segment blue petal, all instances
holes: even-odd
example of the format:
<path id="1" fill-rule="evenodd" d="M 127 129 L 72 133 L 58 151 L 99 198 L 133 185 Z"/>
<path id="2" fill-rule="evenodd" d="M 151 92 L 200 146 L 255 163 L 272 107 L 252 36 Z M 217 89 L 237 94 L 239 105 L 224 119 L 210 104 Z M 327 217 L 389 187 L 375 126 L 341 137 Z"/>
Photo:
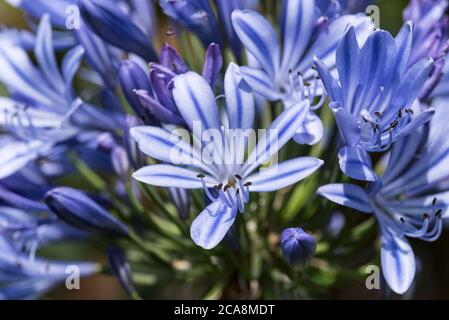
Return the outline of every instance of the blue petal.
<path id="1" fill-rule="evenodd" d="M 381 238 L 382 242 L 381 249 L 381 259 L 382 269 L 386 282 L 393 291 L 399 294 L 402 294 L 406 292 L 410 286 L 415 276 L 415 257 L 412 249 L 406 238 L 393 235 L 388 230 L 381 230 Z"/>
<path id="2" fill-rule="evenodd" d="M 377 175 L 373 171 L 370 158 L 367 152 L 356 147 L 344 147 L 340 149 L 338 154 L 340 167 L 343 172 L 348 176 L 354 179 L 365 181 L 374 181 L 377 179 Z"/>
<path id="3" fill-rule="evenodd" d="M 359 127 L 357 119 L 345 109 L 341 108 L 333 109 L 334 114 L 337 125 L 338 125 L 339 131 L 344 141 L 347 146 L 355 146 L 359 143 L 361 131 Z"/>
<path id="4" fill-rule="evenodd" d="M 321 141 L 324 134 L 324 128 L 320 118 L 313 112 L 310 111 L 302 125 L 300 125 L 293 138 L 296 143 L 301 144 L 314 145 Z"/>
<path id="5" fill-rule="evenodd" d="M 177 188 L 169 188 L 168 191 L 171 199 L 177 210 L 179 215 L 182 220 L 186 220 L 188 218 L 190 210 L 190 200 L 189 191 L 185 189 Z"/>
<path id="6" fill-rule="evenodd" d="M 178 165 L 186 165 L 208 171 L 212 171 L 207 165 L 202 163 L 200 154 L 198 154 L 191 145 L 174 132 L 170 132 L 162 128 L 149 126 L 142 126 L 140 127 L 135 127 L 131 129 L 131 134 L 133 138 L 137 143 L 140 150 L 144 153 L 153 158 L 161 161 Z"/>
<path id="7" fill-rule="evenodd" d="M 345 98 L 345 105 L 352 106 L 354 95 L 355 95 L 358 82 L 359 70 L 359 61 L 360 51 L 356 37 L 355 31 L 352 26 L 346 33 L 337 48 L 336 56 L 338 73 L 340 82 L 343 89 L 343 94 Z"/>
<path id="8" fill-rule="evenodd" d="M 402 80 L 392 99 L 391 104 L 396 107 L 404 108 L 408 108 L 414 101 L 419 95 L 421 89 L 428 78 L 431 71 L 433 67 L 433 59 L 426 59 L 428 58 L 422 60 L 417 63 L 407 71 Z"/>
<path id="9" fill-rule="evenodd" d="M 397 68 L 398 72 L 402 75 L 405 71 L 409 62 L 410 52 L 412 47 L 413 35 L 412 29 L 413 27 L 411 22 L 409 22 L 404 24 L 395 39 L 398 49 L 398 55 Z"/>
<path id="10" fill-rule="evenodd" d="M 317 194 L 321 195 L 329 200 L 339 204 L 345 206 L 367 213 L 372 213 L 373 209 L 370 203 L 369 197 L 364 189 L 356 185 L 350 184 L 329 184 L 319 188 L 317 191 Z"/>
<path id="11" fill-rule="evenodd" d="M 256 146 L 247 159 L 241 170 L 242 175 L 246 175 L 250 173 L 263 163 L 269 160 L 271 156 L 277 153 L 294 135 L 298 128 L 304 121 L 310 109 L 309 102 L 307 101 L 303 101 L 283 111 L 272 123 L 266 131 L 266 133 L 260 137 Z"/>
<path id="12" fill-rule="evenodd" d="M 133 174 L 133 178 L 141 182 L 156 186 L 165 187 L 170 187 L 188 189 L 199 189 L 203 188 L 201 180 L 198 176 L 199 172 L 177 166 L 162 164 L 158 164 L 156 165 L 150 165 L 140 169 Z M 204 181 L 208 187 L 212 187 L 218 184 L 215 180 L 208 176 L 204 176 Z"/>
<path id="13" fill-rule="evenodd" d="M 81 62 L 81 60 L 84 54 L 84 49 L 80 46 L 76 46 L 67 53 L 64 57 L 62 63 L 62 72 L 65 82 L 66 88 L 72 88 L 72 82 Z"/>
<path id="14" fill-rule="evenodd" d="M 189 72 L 184 74 L 176 76 L 174 79 L 174 83 L 173 96 L 177 106 L 187 125 L 195 132 L 199 130 L 194 130 L 194 126 L 199 124 L 202 126 L 202 130 L 215 129 L 221 129 L 221 124 L 218 109 L 212 89 L 205 79 L 193 72 Z"/>
<path id="15" fill-rule="evenodd" d="M 303 57 L 304 52 L 309 45 L 310 39 L 316 23 L 315 4 L 315 0 L 305 0 L 301 1 L 293 0 L 282 0 L 282 15 L 281 22 L 283 38 L 282 70 L 288 72 L 288 69 L 295 70 L 299 62 Z"/>
<path id="16" fill-rule="evenodd" d="M 269 76 L 266 72 L 262 70 L 249 67 L 240 67 L 240 74 L 249 85 L 254 91 L 270 101 L 276 101 L 280 99 L 280 95 L 274 84 L 275 83 L 273 78 Z"/>
<path id="17" fill-rule="evenodd" d="M 227 111 L 229 120 L 229 127 L 232 129 L 241 129 L 245 130 L 253 127 L 255 112 L 255 104 L 253 94 L 247 84 L 239 74 L 239 67 L 234 63 L 230 63 L 225 76 L 225 91 Z"/>
<path id="18" fill-rule="evenodd" d="M 59 71 L 55 56 L 54 51 L 52 40 L 52 31 L 48 14 L 45 14 L 42 18 L 38 27 L 36 45 L 34 52 L 37 60 L 41 69 L 43 75 L 48 84 L 56 91 L 62 94 L 64 93 L 64 82 Z"/>
<path id="19" fill-rule="evenodd" d="M 220 201 L 216 201 L 211 204 L 196 217 L 191 226 L 190 231 L 191 237 L 194 242 L 205 249 L 211 249 L 218 245 L 225 236 L 233 224 L 237 213 L 237 207 L 230 208 Z"/>
<path id="20" fill-rule="evenodd" d="M 324 162 L 322 160 L 312 157 L 300 157 L 285 161 L 284 161 L 276 165 L 271 166 L 256 173 L 244 180 L 251 181 L 250 192 L 269 192 L 281 189 L 297 182 L 309 176 L 322 166 Z"/>
<path id="21" fill-rule="evenodd" d="M 343 100 L 341 91 L 342 89 L 338 81 L 334 79 L 330 72 L 328 68 L 319 58 L 315 57 L 314 61 L 314 65 L 317 70 L 328 95 L 332 101 L 338 101 L 342 102 Z"/>
<path id="22" fill-rule="evenodd" d="M 254 56 L 270 77 L 275 78 L 276 74 L 279 69 L 280 59 L 280 51 L 278 39 L 276 33 L 268 21 L 258 13 L 251 10 L 235 10 L 232 14 L 232 20 L 234 28 L 241 41 L 247 50 Z"/>

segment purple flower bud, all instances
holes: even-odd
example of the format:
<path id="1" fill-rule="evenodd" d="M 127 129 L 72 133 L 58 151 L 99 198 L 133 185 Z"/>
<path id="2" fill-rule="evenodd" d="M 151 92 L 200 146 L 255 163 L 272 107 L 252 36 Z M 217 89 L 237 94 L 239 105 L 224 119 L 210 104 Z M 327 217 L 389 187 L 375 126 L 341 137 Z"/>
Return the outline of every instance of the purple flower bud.
<path id="1" fill-rule="evenodd" d="M 83 19 L 96 34 L 105 41 L 113 45 L 126 51 L 134 53 L 146 60 L 151 61 L 157 61 L 157 56 L 148 36 L 129 18 L 127 14 L 118 7 L 114 2 L 95 0 L 79 0 L 79 6 Z"/>
<path id="2" fill-rule="evenodd" d="M 213 87 L 220 71 L 223 65 L 223 60 L 220 48 L 217 44 L 213 43 L 208 46 L 206 54 L 203 71 L 203 77 L 207 80 L 209 84 Z"/>
<path id="3" fill-rule="evenodd" d="M 127 100 L 135 112 L 142 120 L 146 124 L 151 125 L 155 125 L 157 121 L 154 118 L 150 111 L 142 105 L 135 93 L 136 90 L 142 90 L 148 92 L 152 92 L 151 87 L 148 76 L 144 70 L 135 62 L 131 60 L 127 60 L 121 63 L 119 74 L 119 81 L 123 92 Z"/>
<path id="4" fill-rule="evenodd" d="M 316 242 L 315 238 L 305 232 L 300 228 L 288 228 L 283 231 L 281 235 L 281 247 L 283 256 L 286 261 L 291 267 L 300 268 L 304 268 L 306 264 L 310 261 L 316 250 Z"/>
<path id="5" fill-rule="evenodd" d="M 45 202 L 51 210 L 63 221 L 79 229 L 92 232 L 100 232 L 116 235 L 128 236 L 128 227 L 110 213 L 100 206 L 84 193 L 75 189 L 67 187 L 58 187 L 48 192 L 45 197 Z"/>
<path id="6" fill-rule="evenodd" d="M 129 262 L 126 259 L 124 252 L 120 248 L 116 247 L 109 247 L 107 254 L 109 263 L 111 270 L 114 275 L 119 281 L 122 286 L 127 293 L 132 296 L 135 295 L 136 291 L 132 279 L 132 274 Z"/>
<path id="7" fill-rule="evenodd" d="M 119 146 L 117 146 L 113 148 L 111 155 L 111 159 L 113 167 L 117 174 L 121 177 L 126 177 L 127 173 L 129 169 L 129 161 L 128 156 L 126 151 L 123 147 Z"/>
<path id="8" fill-rule="evenodd" d="M 182 74 L 188 72 L 189 70 L 188 66 L 186 64 L 176 49 L 169 45 L 170 44 L 165 43 L 162 48 L 161 50 L 160 59 L 160 64 L 167 68 L 171 69 L 174 73 L 178 74 Z"/>

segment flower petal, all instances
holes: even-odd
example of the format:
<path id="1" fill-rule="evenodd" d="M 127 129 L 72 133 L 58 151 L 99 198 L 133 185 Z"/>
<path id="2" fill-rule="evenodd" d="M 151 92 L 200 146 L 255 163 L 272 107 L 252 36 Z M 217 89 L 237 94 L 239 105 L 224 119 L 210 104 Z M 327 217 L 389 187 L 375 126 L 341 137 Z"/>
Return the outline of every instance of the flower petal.
<path id="1" fill-rule="evenodd" d="M 223 60 L 220 48 L 217 44 L 213 43 L 207 47 L 205 60 L 203 70 L 203 76 L 207 81 L 211 87 L 213 87 L 223 65 Z"/>
<path id="2" fill-rule="evenodd" d="M 413 251 L 408 241 L 405 237 L 394 236 L 388 230 L 382 230 L 381 238 L 382 242 L 381 249 L 381 258 L 382 270 L 386 281 L 391 289 L 398 294 L 402 294 L 406 292 L 410 286 L 415 276 L 415 259 Z"/>
<path id="3" fill-rule="evenodd" d="M 367 213 L 372 213 L 373 209 L 370 203 L 369 197 L 364 189 L 356 185 L 350 184 L 329 184 L 319 188 L 317 191 L 317 194 L 321 195 L 329 200 L 344 206 L 348 207 Z"/>
<path id="4" fill-rule="evenodd" d="M 251 173 L 255 169 L 263 163 L 267 161 L 283 147 L 294 135 L 300 125 L 302 124 L 310 110 L 310 106 L 308 101 L 303 101 L 283 111 L 272 123 L 263 135 L 259 139 L 258 143 L 247 159 L 241 170 L 242 175 L 246 175 Z"/>
<path id="5" fill-rule="evenodd" d="M 293 138 L 297 144 L 301 144 L 314 145 L 321 141 L 324 134 L 324 128 L 322 123 L 320 117 L 313 112 L 310 111 L 302 125 L 300 125 Z"/>
<path id="6" fill-rule="evenodd" d="M 340 167 L 343 172 L 348 176 L 354 179 L 365 181 L 375 181 L 377 177 L 372 168 L 371 160 L 367 152 L 358 148 L 354 147 L 344 147 L 340 149 L 338 154 Z"/>
<path id="7" fill-rule="evenodd" d="M 278 164 L 262 170 L 250 176 L 245 180 L 251 182 L 250 191 L 253 192 L 268 192 L 281 189 L 297 182 L 307 177 L 316 171 L 320 167 L 325 163 L 321 160 L 313 157 L 300 157 L 285 161 Z"/>
<path id="8" fill-rule="evenodd" d="M 251 89 L 238 73 L 240 68 L 234 63 L 230 63 L 226 72 L 224 85 L 225 87 L 225 91 L 227 110 L 229 121 L 229 125 L 230 129 L 240 129 L 245 130 L 253 127 L 255 112 L 255 104 L 253 95 Z"/>
<path id="9" fill-rule="evenodd" d="M 235 10 L 232 14 L 232 20 L 234 28 L 238 36 L 245 47 L 257 60 L 270 77 L 274 78 L 279 68 L 280 58 L 280 51 L 278 39 L 276 33 L 268 21 L 263 16 L 256 12 L 251 10 Z"/>
<path id="10" fill-rule="evenodd" d="M 225 236 L 233 224 L 237 213 L 237 207 L 230 208 L 220 201 L 215 201 L 199 214 L 192 223 L 190 230 L 191 237 L 196 244 L 206 249 L 211 249 L 218 245 Z"/>
<path id="11" fill-rule="evenodd" d="M 199 124 L 202 126 L 202 130 L 215 129 L 221 129 L 221 124 L 218 109 L 212 89 L 205 79 L 193 72 L 187 72 L 187 73 L 179 75 L 174 78 L 174 83 L 173 96 L 177 106 L 186 123 L 193 131 L 195 134 L 194 126 Z"/>
<path id="12" fill-rule="evenodd" d="M 203 188 L 201 180 L 198 176 L 199 172 L 176 166 L 164 164 L 148 165 L 133 173 L 133 178 L 141 182 L 156 186 L 165 187 L 170 187 L 188 189 L 198 189 Z M 212 187 L 218 184 L 216 181 L 208 176 L 204 176 L 204 181 L 208 187 Z"/>
<path id="13" fill-rule="evenodd" d="M 277 90 L 274 84 L 273 78 L 266 73 L 262 70 L 249 67 L 240 67 L 240 74 L 249 85 L 254 91 L 270 101 L 275 101 L 280 99 L 280 95 Z"/>
<path id="14" fill-rule="evenodd" d="M 282 25 L 283 45 L 282 70 L 287 71 L 290 69 L 295 70 L 299 62 L 303 56 L 304 52 L 309 44 L 316 21 L 315 4 L 315 0 L 304 0 L 300 1 L 294 0 L 284 0 L 282 3 Z"/>

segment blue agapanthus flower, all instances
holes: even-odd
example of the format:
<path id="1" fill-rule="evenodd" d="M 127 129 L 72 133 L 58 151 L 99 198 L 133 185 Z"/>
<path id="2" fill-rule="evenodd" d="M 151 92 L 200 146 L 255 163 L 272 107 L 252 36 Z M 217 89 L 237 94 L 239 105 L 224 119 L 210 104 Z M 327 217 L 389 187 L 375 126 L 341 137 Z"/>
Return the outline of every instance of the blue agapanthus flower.
<path id="1" fill-rule="evenodd" d="M 447 124 L 448 118 L 443 110 L 438 110 L 430 124 L 430 128 L 421 128 L 408 136 L 401 139 L 395 143 L 388 155 L 388 164 L 378 181 L 370 183 L 366 189 L 353 184 L 331 184 L 320 187 L 318 193 L 332 201 L 355 209 L 362 212 L 374 214 L 379 224 L 381 237 L 381 257 L 383 273 L 388 284 L 394 291 L 401 294 L 407 291 L 413 281 L 415 273 L 415 257 L 407 238 L 416 238 L 426 241 L 434 241 L 438 239 L 443 229 L 443 223 L 442 219 L 448 216 L 449 202 L 449 193 L 446 181 L 449 176 L 449 170 L 447 164 L 449 149 L 447 138 L 448 133 Z"/>
<path id="2" fill-rule="evenodd" d="M 313 100 L 315 96 L 322 92 L 320 84 L 316 77 L 316 72 L 312 69 L 314 56 L 318 56 L 327 62 L 332 69 L 335 64 L 335 50 L 339 40 L 348 26 L 353 25 L 362 41 L 371 31 L 371 20 L 363 15 L 344 15 L 330 21 L 325 17 L 321 16 L 314 0 L 295 1 L 285 0 L 282 4 L 282 16 L 280 22 L 282 34 L 282 48 L 279 41 L 277 33 L 266 19 L 257 12 L 249 10 L 235 10 L 232 15 L 233 24 L 237 34 L 254 61 L 253 65 L 241 67 L 240 71 L 242 76 L 254 91 L 270 101 L 282 100 L 286 108 L 298 102 L 297 91 Z M 323 133 L 323 128 L 320 118 L 311 110 L 305 122 L 299 129 L 295 139 L 298 143 L 314 144 L 321 140 Z"/>
<path id="3" fill-rule="evenodd" d="M 283 112 L 271 125 L 267 131 L 276 130 L 277 134 L 264 136 L 249 154 L 247 160 L 243 161 L 245 149 L 241 144 L 225 151 L 214 142 L 203 140 L 202 135 L 209 130 L 215 130 L 224 141 L 233 137 L 221 133 L 226 129 L 237 130 L 247 130 L 253 128 L 254 114 L 254 100 L 249 88 L 238 74 L 238 67 L 232 63 L 228 68 L 225 78 L 226 121 L 221 120 L 213 93 L 208 82 L 197 74 L 189 72 L 175 77 L 173 93 L 176 104 L 186 123 L 201 145 L 193 148 L 183 140 L 177 144 L 177 136 L 163 129 L 155 127 L 147 127 L 133 128 L 131 131 L 141 150 L 152 158 L 171 164 L 160 164 L 144 167 L 133 174 L 134 178 L 145 183 L 165 187 L 176 187 L 190 189 L 203 188 L 211 203 L 194 221 L 191 226 L 191 236 L 195 243 L 207 249 L 215 247 L 224 237 L 235 220 L 237 211 L 244 212 L 251 192 L 266 192 L 280 189 L 303 179 L 318 169 L 324 162 L 314 157 L 300 157 L 277 164 L 259 172 L 253 172 L 271 158 L 293 135 L 306 116 L 307 102 L 299 103 Z M 181 152 L 182 163 L 176 163 L 172 151 L 177 149 Z M 211 157 L 205 157 L 204 152 L 206 147 L 209 153 L 213 153 Z M 194 129 L 199 123 L 201 127 L 199 131 Z M 186 167 L 178 165 L 183 163 Z"/>
<path id="4" fill-rule="evenodd" d="M 434 112 L 432 109 L 421 111 L 420 106 L 413 106 L 421 91 L 433 67 L 433 59 L 425 58 L 408 68 L 408 61 L 411 50 L 412 40 L 412 24 L 406 23 L 395 39 L 387 31 L 376 31 L 368 38 L 361 49 L 356 38 L 355 29 L 351 27 L 340 42 L 337 51 L 337 62 L 338 80 L 333 77 L 323 61 L 316 59 L 316 66 L 331 101 L 330 106 L 334 114 L 342 140 L 342 146 L 338 153 L 341 170 L 351 178 L 368 181 L 376 181 L 376 175 L 373 171 L 369 152 L 378 152 L 387 150 L 391 145 L 401 137 L 409 134 L 426 122 L 430 120 Z"/>

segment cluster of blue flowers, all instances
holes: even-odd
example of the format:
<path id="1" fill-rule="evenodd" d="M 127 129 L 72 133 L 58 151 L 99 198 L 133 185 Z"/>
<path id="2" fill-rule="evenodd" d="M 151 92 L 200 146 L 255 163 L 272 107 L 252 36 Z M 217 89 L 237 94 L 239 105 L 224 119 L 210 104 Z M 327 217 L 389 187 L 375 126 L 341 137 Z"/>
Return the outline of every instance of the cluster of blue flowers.
<path id="1" fill-rule="evenodd" d="M 157 2 L 141 0 L 7 0 L 27 14 L 30 30 L 0 29 L 0 81 L 9 94 L 0 98 L 0 299 L 35 298 L 66 278 L 67 266 L 78 266 L 82 277 L 106 270 L 100 263 L 55 260 L 38 256 L 41 248 L 66 241 L 89 242 L 100 236 L 115 244 L 108 251 L 110 267 L 130 295 L 138 298 L 126 252 L 130 247 L 143 250 L 157 262 L 166 263 L 164 255 L 145 240 L 148 230 L 161 228 L 160 221 L 145 215 L 150 211 L 164 212 L 184 236 L 188 226 L 193 243 L 207 250 L 221 244 L 235 248 L 238 221 L 246 215 L 257 215 L 260 209 L 252 210 L 265 194 L 286 189 L 337 161 L 342 174 L 321 175 L 314 193 L 340 205 L 373 215 L 379 224 L 382 272 L 389 287 L 398 294 L 407 292 L 415 276 L 415 257 L 407 238 L 436 241 L 443 230 L 443 219 L 449 215 L 449 149 L 446 106 L 449 82 L 445 59 L 449 46 L 449 26 L 445 13 L 449 1 L 411 0 L 404 12 L 404 25 L 396 36 L 375 27 L 364 9 L 374 1 L 286 0 L 271 5 L 281 13 L 276 27 L 262 14 L 265 5 L 256 0 L 161 0 Z M 278 233 L 278 250 L 290 266 L 304 268 L 317 251 L 317 239 L 295 225 Z M 330 108 L 339 134 L 332 145 L 332 121 L 323 121 L 324 108 Z M 318 146 L 323 150 L 318 158 L 313 154 L 297 154 Z M 252 144 L 251 131 L 265 129 Z M 186 224 L 192 207 L 198 210 L 190 224 Z M 172 205 L 180 215 L 173 215 Z"/>

